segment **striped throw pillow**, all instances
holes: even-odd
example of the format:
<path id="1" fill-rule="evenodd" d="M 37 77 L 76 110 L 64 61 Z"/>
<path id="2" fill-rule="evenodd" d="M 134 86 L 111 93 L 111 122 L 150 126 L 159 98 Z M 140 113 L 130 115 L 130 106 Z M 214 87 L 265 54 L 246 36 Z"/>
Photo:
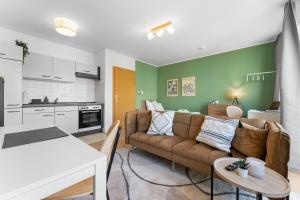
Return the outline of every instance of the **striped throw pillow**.
<path id="1" fill-rule="evenodd" d="M 151 124 L 147 132 L 147 134 L 154 135 L 163 135 L 174 136 L 173 129 L 172 131 L 173 124 L 173 120 L 175 112 L 174 111 L 160 112 L 152 111 L 152 117 Z"/>
<path id="2" fill-rule="evenodd" d="M 239 124 L 239 120 L 237 119 L 222 119 L 209 116 L 205 116 L 205 119 L 202 125 L 201 130 L 196 139 L 199 142 L 201 142 L 218 149 L 223 151 L 230 152 L 231 144 L 235 134 L 235 131 Z"/>

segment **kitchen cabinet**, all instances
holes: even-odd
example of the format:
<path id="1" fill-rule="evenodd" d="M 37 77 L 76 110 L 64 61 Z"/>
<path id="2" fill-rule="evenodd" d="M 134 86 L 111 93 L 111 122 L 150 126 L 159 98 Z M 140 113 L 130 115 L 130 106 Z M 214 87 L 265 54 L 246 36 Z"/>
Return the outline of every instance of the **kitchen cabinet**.
<path id="1" fill-rule="evenodd" d="M 96 75 L 98 74 L 97 70 L 97 66 L 93 65 L 85 64 L 77 62 L 76 63 L 76 72 L 86 73 L 89 74 Z"/>
<path id="2" fill-rule="evenodd" d="M 65 107 L 56 107 L 55 110 L 55 125 L 57 126 L 68 133 L 72 134 L 73 133 L 77 133 L 78 131 L 78 106 L 67 106 Z"/>
<path id="3" fill-rule="evenodd" d="M 71 82 L 75 82 L 75 63 L 76 62 L 53 57 L 53 79 L 59 81 Z"/>
<path id="4" fill-rule="evenodd" d="M 54 125 L 54 118 L 55 120 L 54 113 L 54 107 L 33 107 L 31 108 L 23 108 L 23 124 L 36 124 L 36 123 L 48 125 Z"/>
<path id="5" fill-rule="evenodd" d="M 1 43 L 0 46 L 0 56 L 1 58 L 10 59 L 21 61 L 23 61 L 23 49 L 21 47 L 7 43 Z"/>
<path id="6" fill-rule="evenodd" d="M 50 56 L 40 54 L 36 53 L 31 53 L 25 57 L 23 69 L 23 76 L 24 78 L 41 79 L 49 80 L 53 78 L 52 67 L 52 57 Z"/>
<path id="7" fill-rule="evenodd" d="M 22 108 L 15 108 L 10 109 L 5 109 L 4 112 L 4 126 L 23 125 L 22 124 Z"/>
<path id="8" fill-rule="evenodd" d="M 0 57 L 0 76 L 3 77 L 4 81 L 4 108 L 21 108 L 22 106 L 22 62 L 20 61 L 11 60 L 7 59 L 1 59 Z"/>

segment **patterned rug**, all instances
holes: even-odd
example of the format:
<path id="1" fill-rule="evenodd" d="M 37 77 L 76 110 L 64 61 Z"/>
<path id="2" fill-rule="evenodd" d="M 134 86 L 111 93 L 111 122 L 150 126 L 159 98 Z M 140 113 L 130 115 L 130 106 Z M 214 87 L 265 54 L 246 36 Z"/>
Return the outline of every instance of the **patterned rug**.
<path id="1" fill-rule="evenodd" d="M 167 160 L 146 152 L 138 150 L 119 149 L 115 156 L 108 184 L 109 195 L 111 200 L 192 200 L 210 200 L 210 177 L 202 175 L 198 172 L 187 169 L 183 166 L 177 165 L 175 171 L 171 171 L 171 162 Z M 229 184 L 217 179 L 214 179 L 214 200 L 231 200 L 236 199 L 235 193 L 235 189 Z M 252 194 L 240 191 L 240 200 L 254 200 L 255 196 Z M 92 196 L 85 196 L 87 197 L 76 198 L 79 200 L 91 200 Z"/>

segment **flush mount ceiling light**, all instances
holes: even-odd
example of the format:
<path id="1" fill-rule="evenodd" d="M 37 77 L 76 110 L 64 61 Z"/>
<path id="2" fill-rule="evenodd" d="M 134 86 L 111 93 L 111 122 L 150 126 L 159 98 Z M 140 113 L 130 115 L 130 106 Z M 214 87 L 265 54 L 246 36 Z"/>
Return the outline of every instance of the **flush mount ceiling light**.
<path id="1" fill-rule="evenodd" d="M 163 35 L 165 31 L 169 33 L 169 34 L 173 34 L 175 31 L 174 27 L 173 26 L 171 21 L 164 23 L 151 29 L 150 30 L 147 35 L 148 39 L 151 40 L 155 37 L 155 35 L 158 37 L 164 36 Z"/>
<path id="2" fill-rule="evenodd" d="M 76 36 L 78 30 L 78 26 L 75 23 L 68 19 L 64 18 L 56 18 L 54 21 L 56 31 L 61 34 L 67 36 L 72 37 Z"/>

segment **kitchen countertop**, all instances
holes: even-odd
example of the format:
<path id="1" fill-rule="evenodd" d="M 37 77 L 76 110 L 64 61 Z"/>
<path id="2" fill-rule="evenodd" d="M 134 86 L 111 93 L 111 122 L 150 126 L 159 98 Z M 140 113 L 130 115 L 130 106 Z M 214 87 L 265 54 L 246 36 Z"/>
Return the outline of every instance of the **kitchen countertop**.
<path id="1" fill-rule="evenodd" d="M 23 104 L 23 108 L 40 107 L 51 107 L 68 106 L 82 106 L 95 105 L 104 104 L 100 102 L 57 102 L 59 103 L 54 104 L 56 103 L 49 103 L 33 104 Z"/>

